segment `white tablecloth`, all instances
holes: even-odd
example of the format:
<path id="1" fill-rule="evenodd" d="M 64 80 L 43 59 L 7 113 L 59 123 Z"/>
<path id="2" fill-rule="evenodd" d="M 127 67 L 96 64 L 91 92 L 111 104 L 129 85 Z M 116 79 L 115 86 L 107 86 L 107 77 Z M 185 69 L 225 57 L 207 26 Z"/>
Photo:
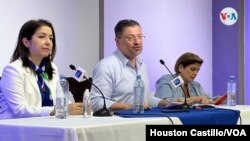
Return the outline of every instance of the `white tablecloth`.
<path id="1" fill-rule="evenodd" d="M 54 117 L 46 117 L 26 118 L 20 119 L 0 120 L 0 140 L 3 141 L 145 141 L 145 132 L 147 124 L 151 124 L 172 125 L 171 121 L 167 118 L 123 118 L 114 116 L 112 117 L 94 117 L 86 119 L 81 116 L 70 116 L 66 119 L 57 119 Z M 236 107 L 221 106 L 218 107 L 238 110 L 242 111 L 240 115 L 242 120 L 242 124 L 250 124 L 250 106 L 237 105 Z M 182 124 L 178 118 L 172 117 L 171 118 L 175 124 Z M 238 120 L 238 124 L 240 123 Z"/>
<path id="2" fill-rule="evenodd" d="M 4 120 L 0 120 L 0 141 L 17 141 L 19 140 L 24 141 L 145 141 L 145 136 L 146 124 L 172 124 L 168 118 L 132 118 L 110 117 L 93 117 L 85 120 L 82 116 L 71 116 L 67 119 L 57 119 L 54 117 L 44 117 L 30 118 L 18 119 Z M 177 124 L 182 124 L 178 118 L 171 118 Z"/>

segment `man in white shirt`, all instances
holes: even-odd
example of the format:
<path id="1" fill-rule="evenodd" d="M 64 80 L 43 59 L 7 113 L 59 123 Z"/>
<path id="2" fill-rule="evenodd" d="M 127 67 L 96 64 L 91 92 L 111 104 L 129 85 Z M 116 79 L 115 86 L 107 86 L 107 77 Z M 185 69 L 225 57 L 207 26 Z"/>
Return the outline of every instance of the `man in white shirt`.
<path id="1" fill-rule="evenodd" d="M 117 50 L 111 55 L 101 60 L 96 66 L 93 72 L 93 83 L 98 86 L 105 96 L 107 108 L 111 110 L 118 110 L 131 109 L 133 100 L 133 84 L 136 78 L 137 74 L 141 75 L 142 80 L 144 81 L 145 87 L 145 95 L 144 108 L 156 107 L 159 106 L 163 107 L 170 103 L 166 100 L 162 100 L 150 94 L 149 83 L 145 62 L 141 59 L 139 55 L 142 51 L 143 45 L 143 39 L 144 37 L 142 33 L 141 28 L 138 22 L 133 20 L 126 20 L 128 19 L 119 21 L 115 27 L 115 39 Z M 92 87 L 90 96 L 92 101 L 92 106 L 93 112 L 103 108 L 103 100 L 102 96 L 98 90 L 94 87 Z"/>

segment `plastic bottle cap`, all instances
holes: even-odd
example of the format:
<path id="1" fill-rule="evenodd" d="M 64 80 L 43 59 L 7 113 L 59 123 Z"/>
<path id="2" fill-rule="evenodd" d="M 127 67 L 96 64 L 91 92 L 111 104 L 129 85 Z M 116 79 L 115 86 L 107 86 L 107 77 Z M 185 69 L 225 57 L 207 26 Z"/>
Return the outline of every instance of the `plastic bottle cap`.
<path id="1" fill-rule="evenodd" d="M 231 80 L 232 78 L 236 78 L 235 77 L 234 75 L 230 75 Z"/>
<path id="2" fill-rule="evenodd" d="M 89 89 L 86 89 L 84 93 L 84 96 L 89 96 Z"/>
<path id="3" fill-rule="evenodd" d="M 61 74 L 60 77 L 60 79 L 65 79 L 66 78 L 65 75 Z"/>
<path id="4" fill-rule="evenodd" d="M 136 79 L 137 77 L 137 81 L 139 79 L 141 79 L 141 75 L 137 75 Z"/>

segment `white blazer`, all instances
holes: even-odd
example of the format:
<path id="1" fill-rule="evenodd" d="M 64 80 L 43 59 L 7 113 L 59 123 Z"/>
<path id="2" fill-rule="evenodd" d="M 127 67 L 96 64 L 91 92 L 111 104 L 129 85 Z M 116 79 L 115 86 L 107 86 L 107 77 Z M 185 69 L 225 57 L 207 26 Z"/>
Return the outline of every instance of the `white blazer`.
<path id="1" fill-rule="evenodd" d="M 40 91 L 37 82 L 37 77 L 30 69 L 22 67 L 22 60 L 18 59 L 5 67 L 2 74 L 2 78 L 0 82 L 2 93 L 0 93 L 0 119 L 13 118 L 35 117 L 40 116 L 48 116 L 53 109 L 52 105 L 47 107 L 46 106 L 42 107 L 42 101 Z M 53 79 L 49 81 L 49 86 L 51 91 L 54 104 L 55 104 L 56 89 L 57 85 L 58 77 L 58 71 L 56 66 L 52 62 L 52 66 L 54 69 Z"/>

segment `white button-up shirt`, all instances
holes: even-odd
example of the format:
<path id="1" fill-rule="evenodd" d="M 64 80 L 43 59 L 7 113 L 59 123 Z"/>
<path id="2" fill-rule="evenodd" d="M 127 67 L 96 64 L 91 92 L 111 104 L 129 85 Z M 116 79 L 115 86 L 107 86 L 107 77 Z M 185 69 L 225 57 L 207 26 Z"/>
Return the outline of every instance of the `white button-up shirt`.
<path id="1" fill-rule="evenodd" d="M 106 103 L 107 108 L 110 108 L 112 104 L 120 102 L 127 103 L 131 103 L 132 105 L 133 99 L 133 85 L 137 75 L 141 75 L 142 81 L 143 79 L 145 89 L 144 101 L 149 103 L 153 107 L 157 107 L 159 102 L 161 99 L 154 96 L 150 94 L 149 83 L 146 67 L 144 62 L 137 56 L 136 61 L 137 69 L 133 68 L 130 63 L 128 59 L 122 54 L 120 50 L 116 50 L 113 54 L 101 60 L 96 66 L 93 72 L 93 83 L 101 90 L 105 97 Z M 92 86 L 90 95 L 92 102 L 92 106 L 93 112 L 103 108 L 103 99 L 100 93 L 96 88 Z"/>

